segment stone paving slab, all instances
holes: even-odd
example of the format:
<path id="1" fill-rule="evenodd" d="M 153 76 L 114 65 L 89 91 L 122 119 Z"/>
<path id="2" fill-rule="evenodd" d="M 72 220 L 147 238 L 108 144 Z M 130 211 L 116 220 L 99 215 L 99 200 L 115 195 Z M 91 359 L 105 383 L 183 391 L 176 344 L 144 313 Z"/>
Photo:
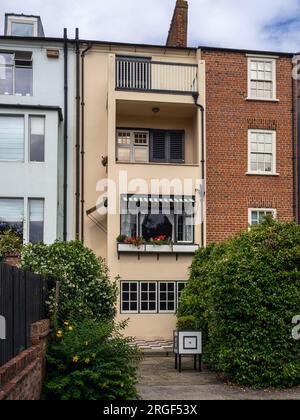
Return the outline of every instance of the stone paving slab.
<path id="1" fill-rule="evenodd" d="M 183 370 L 180 374 L 174 368 L 174 361 L 173 357 L 146 357 L 141 363 L 139 374 L 139 381 L 138 388 L 140 395 L 143 400 L 169 401 L 170 400 L 289 400 L 300 400 L 300 387 L 287 390 L 266 390 L 258 391 L 236 386 L 228 385 L 221 381 L 216 375 L 205 368 L 201 374 L 193 370 L 193 358 L 183 358 L 182 366 Z"/>

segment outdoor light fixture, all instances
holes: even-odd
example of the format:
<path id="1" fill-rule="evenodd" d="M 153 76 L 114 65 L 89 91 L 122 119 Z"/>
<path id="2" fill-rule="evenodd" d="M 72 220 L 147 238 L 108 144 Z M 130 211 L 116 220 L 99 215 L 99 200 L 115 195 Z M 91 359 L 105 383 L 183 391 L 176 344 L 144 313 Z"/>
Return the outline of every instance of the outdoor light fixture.
<path id="1" fill-rule="evenodd" d="M 156 114 L 160 112 L 160 108 L 156 107 L 155 106 L 152 110 L 154 114 Z"/>

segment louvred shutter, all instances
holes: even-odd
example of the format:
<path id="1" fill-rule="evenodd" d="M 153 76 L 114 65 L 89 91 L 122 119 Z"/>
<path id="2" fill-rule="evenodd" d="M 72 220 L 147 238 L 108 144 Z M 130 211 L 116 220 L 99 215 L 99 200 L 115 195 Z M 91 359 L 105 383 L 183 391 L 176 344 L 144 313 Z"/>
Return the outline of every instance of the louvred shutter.
<path id="1" fill-rule="evenodd" d="M 169 134 L 169 158 L 170 162 L 174 162 L 181 163 L 185 161 L 185 153 L 184 136 L 184 132 L 182 131 L 171 131 Z"/>
<path id="2" fill-rule="evenodd" d="M 166 149 L 166 132 L 164 131 L 159 130 L 155 130 L 151 132 L 151 152 L 150 156 L 152 162 L 166 162 L 167 158 Z"/>

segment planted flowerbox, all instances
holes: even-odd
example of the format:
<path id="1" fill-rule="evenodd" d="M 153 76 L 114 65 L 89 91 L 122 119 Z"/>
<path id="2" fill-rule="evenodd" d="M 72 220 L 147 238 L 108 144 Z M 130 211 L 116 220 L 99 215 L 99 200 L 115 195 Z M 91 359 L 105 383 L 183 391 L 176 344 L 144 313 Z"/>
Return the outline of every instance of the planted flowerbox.
<path id="1" fill-rule="evenodd" d="M 118 252 L 130 252 L 134 253 L 141 252 L 145 252 L 145 245 L 143 244 L 139 246 L 134 246 L 134 245 L 118 243 Z"/>
<path id="2" fill-rule="evenodd" d="M 171 253 L 173 252 L 172 245 L 152 245 L 147 244 L 146 247 L 146 252 L 151 253 Z"/>

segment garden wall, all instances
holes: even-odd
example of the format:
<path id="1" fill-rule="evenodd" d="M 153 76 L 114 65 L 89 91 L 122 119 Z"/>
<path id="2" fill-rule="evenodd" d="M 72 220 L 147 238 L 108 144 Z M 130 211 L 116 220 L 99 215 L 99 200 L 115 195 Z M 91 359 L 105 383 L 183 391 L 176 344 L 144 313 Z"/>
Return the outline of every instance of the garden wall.
<path id="1" fill-rule="evenodd" d="M 24 351 L 0 368 L 0 400 L 39 400 L 45 371 L 45 361 L 47 338 L 50 332 L 50 320 L 42 320 L 31 325 L 31 347 Z"/>

